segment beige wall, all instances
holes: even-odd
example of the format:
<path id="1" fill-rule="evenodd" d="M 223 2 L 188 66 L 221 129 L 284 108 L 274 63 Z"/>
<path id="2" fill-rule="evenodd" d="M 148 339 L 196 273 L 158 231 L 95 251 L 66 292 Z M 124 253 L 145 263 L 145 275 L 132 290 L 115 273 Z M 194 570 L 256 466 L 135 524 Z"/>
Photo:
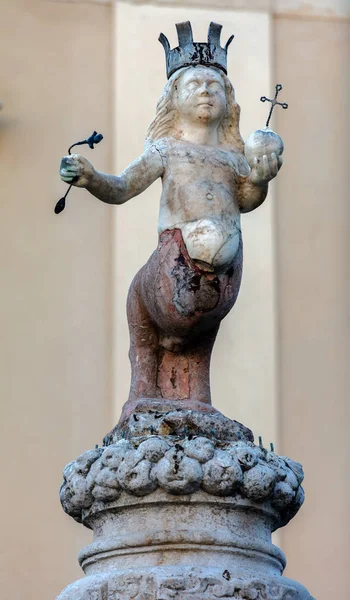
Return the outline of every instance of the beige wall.
<path id="1" fill-rule="evenodd" d="M 212 11 L 219 10 L 242 11 L 257 11 L 272 14 L 295 16 L 302 18 L 306 17 L 334 19 L 341 19 L 350 17 L 350 5 L 349 0 L 306 0 L 121 0 L 133 5 L 149 5 L 165 7 L 170 6 L 183 7 L 187 9 L 191 7 L 206 8 Z M 89 4 L 115 4 L 120 0 L 48 0 L 54 2 Z"/>
<path id="2" fill-rule="evenodd" d="M 2 454 L 0 597 L 15 600 L 51 600 L 69 582 L 80 576 L 76 553 L 91 538 L 90 533 L 63 514 L 58 497 L 63 465 L 99 441 L 109 427 L 110 375 L 110 336 L 108 327 L 110 311 L 110 209 L 96 203 L 80 190 L 72 191 L 65 212 L 58 216 L 53 213 L 54 204 L 66 187 L 58 178 L 59 157 L 66 153 L 68 145 L 91 133 L 94 127 L 106 134 L 106 140 L 93 151 L 94 162 L 102 169 L 109 169 L 111 139 L 108 134 L 110 118 L 110 70 L 109 7 L 66 6 L 37 1 L 7 2 L 3 0 L 0 7 L 0 98 L 5 104 L 0 113 L 1 247 L 1 434 Z"/>
<path id="3" fill-rule="evenodd" d="M 75 556 L 92 536 L 62 513 L 58 498 L 62 466 L 100 440 L 117 418 L 128 389 L 127 336 L 125 298 L 130 279 L 155 246 L 159 186 L 119 210 L 98 203 L 81 190 L 73 190 L 64 213 L 57 218 L 52 207 L 65 189 L 57 175 L 59 160 L 69 144 L 96 129 L 106 134 L 102 144 L 86 154 L 100 170 L 121 169 L 142 150 L 144 134 L 165 78 L 163 51 L 156 38 L 161 29 L 175 42 L 174 21 L 190 18 L 202 38 L 209 18 L 224 23 L 224 35 L 237 34 L 230 48 L 230 72 L 242 110 L 242 135 L 263 124 L 267 107 L 257 100 L 281 80 L 289 110 L 280 112 L 274 125 L 286 142 L 285 164 L 267 203 L 255 213 L 244 217 L 245 255 L 244 283 L 238 304 L 222 327 L 213 362 L 213 400 L 217 407 L 263 434 L 265 442 L 278 438 L 277 450 L 303 462 L 306 472 L 307 501 L 301 513 L 282 534 L 282 545 L 289 558 L 288 575 L 305 583 L 318 600 L 346 598 L 350 583 L 346 562 L 350 556 L 348 507 L 350 495 L 347 473 L 349 412 L 347 399 L 350 332 L 347 303 L 349 295 L 349 222 L 347 148 L 349 80 L 347 74 L 348 27 L 345 2 L 338 0 L 331 15 L 326 0 L 304 4 L 289 0 L 283 5 L 293 15 L 271 18 L 269 0 L 236 1 L 229 4 L 252 12 L 180 8 L 144 6 L 138 2 L 120 3 L 117 10 L 104 1 L 41 0 L 8 2 L 0 0 L 0 100 L 4 101 L 0 124 L 2 323 L 1 366 L 3 467 L 2 504 L 4 557 L 0 565 L 1 596 L 17 600 L 48 600 L 81 574 Z M 251 11 L 260 1 L 262 12 Z"/>
<path id="4" fill-rule="evenodd" d="M 350 422 L 349 399 L 349 367 L 350 345 L 349 301 L 350 283 L 349 258 L 350 254 L 349 151 L 349 27 L 347 22 L 321 21 L 278 18 L 275 22 L 276 79 L 284 83 L 289 109 L 278 114 L 278 128 L 286 142 L 286 155 L 283 173 L 277 182 L 277 241 L 279 328 L 280 396 L 282 452 L 302 462 L 306 473 L 306 503 L 299 516 L 288 527 L 283 535 L 283 546 L 289 561 L 288 574 L 305 582 L 318 600 L 348 597 L 350 585 L 349 562 L 350 557 L 349 514 L 350 495 L 348 430 Z"/>

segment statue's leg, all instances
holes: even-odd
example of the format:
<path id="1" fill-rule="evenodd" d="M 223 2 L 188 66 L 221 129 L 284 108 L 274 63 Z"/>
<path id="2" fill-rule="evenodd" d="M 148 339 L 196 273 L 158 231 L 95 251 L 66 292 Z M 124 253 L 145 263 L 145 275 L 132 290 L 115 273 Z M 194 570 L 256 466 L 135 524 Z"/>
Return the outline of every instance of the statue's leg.
<path id="1" fill-rule="evenodd" d="M 210 386 L 210 362 L 212 350 L 219 327 L 218 324 L 210 330 L 200 334 L 189 343 L 184 343 L 180 348 L 169 350 L 166 348 L 171 337 L 165 337 L 159 351 L 158 356 L 157 386 L 163 398 L 178 400 L 193 400 L 209 404 L 211 403 Z"/>
<path id="2" fill-rule="evenodd" d="M 159 398 L 179 400 L 193 399 L 210 404 L 210 392 L 209 373 L 211 352 L 219 328 L 219 324 L 200 334 L 190 341 L 181 336 L 160 330 L 150 317 L 141 294 L 141 280 L 145 276 L 145 266 L 137 274 L 130 287 L 127 304 L 127 311 L 130 339 L 130 345 L 129 356 L 132 370 L 129 400 L 132 402 L 140 398 Z M 149 261 L 155 260 L 153 255 Z"/>
<path id="3" fill-rule="evenodd" d="M 152 322 L 143 301 L 140 290 L 140 281 L 144 267 L 137 274 L 131 284 L 129 291 L 127 303 L 127 314 L 130 337 L 130 346 L 129 355 L 132 371 L 129 401 L 134 401 L 140 398 L 156 398 L 160 396 L 160 392 L 157 387 L 158 335 L 157 328 Z"/>
<path id="4" fill-rule="evenodd" d="M 138 302 L 134 304 L 148 324 L 144 326 L 148 336 L 150 328 L 154 335 L 149 338 L 152 345 L 152 355 L 147 354 L 147 371 L 152 382 L 150 389 L 154 389 L 154 396 L 170 400 L 193 400 L 210 404 L 210 388 L 209 381 L 210 359 L 213 346 L 221 321 L 232 307 L 237 297 L 241 279 L 242 263 L 242 243 L 233 262 L 223 273 L 209 273 L 202 270 L 189 257 L 180 229 L 165 231 L 160 237 L 158 247 L 149 260 L 139 273 L 133 285 L 138 295 Z M 136 371 L 144 369 L 145 361 L 140 366 L 140 356 L 137 364 L 132 365 L 136 378 L 140 378 Z M 133 394 L 141 390 L 140 384 L 132 384 Z M 130 359 L 135 363 L 136 357 L 134 352 Z M 147 336 L 142 336 L 142 340 L 146 342 Z M 155 369 L 151 377 L 150 369 Z M 142 349 L 146 354 L 149 349 Z M 133 336 L 134 327 L 130 329 Z"/>
<path id="5" fill-rule="evenodd" d="M 242 246 L 241 242 L 233 263 L 223 272 L 208 273 L 200 269 L 189 257 L 180 229 L 165 231 L 160 237 L 158 246 L 144 267 L 138 272 L 131 285 L 128 296 L 127 309 L 130 337 L 130 357 L 132 373 L 129 400 L 124 410 L 130 414 L 140 400 L 149 398 L 172 401 L 211 403 L 209 377 L 211 352 L 221 321 L 232 307 L 237 297 L 241 279 L 242 265 Z"/>

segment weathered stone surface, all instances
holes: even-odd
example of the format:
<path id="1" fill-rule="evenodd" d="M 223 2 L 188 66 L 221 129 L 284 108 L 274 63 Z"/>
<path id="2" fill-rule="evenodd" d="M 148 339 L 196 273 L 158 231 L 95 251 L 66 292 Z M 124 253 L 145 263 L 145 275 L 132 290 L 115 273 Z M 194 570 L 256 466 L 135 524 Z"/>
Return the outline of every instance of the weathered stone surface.
<path id="1" fill-rule="evenodd" d="M 243 472 L 237 460 L 231 455 L 235 452 L 229 453 L 223 450 L 218 449 L 215 450 L 213 458 L 205 463 L 203 467 L 203 488 L 206 492 L 225 496 L 232 495 L 235 490 L 239 490 L 243 481 Z"/>
<path id="2" fill-rule="evenodd" d="M 80 563 L 87 577 L 69 587 L 60 595 L 59 600 L 212 600 L 220 598 L 263 600 L 312 600 L 307 591 L 296 583 L 282 578 L 285 561 L 283 553 L 271 544 L 271 532 L 287 523 L 298 511 L 304 499 L 302 487 L 303 473 L 301 465 L 254 444 L 251 431 L 207 405 L 192 401 L 185 403 L 152 399 L 141 399 L 135 405 L 133 414 L 126 410 L 119 425 L 105 438 L 103 447 L 87 452 L 66 467 L 61 492 L 62 505 L 68 514 L 94 531 L 94 542 L 80 553 Z"/>
<path id="3" fill-rule="evenodd" d="M 137 496 L 146 496 L 158 489 L 174 495 L 189 495 L 201 489 L 214 496 L 239 496 L 255 502 L 268 502 L 278 515 L 276 527 L 284 525 L 300 508 L 303 497 L 301 485 L 303 477 L 301 465 L 265 449 L 255 446 L 252 442 L 223 440 L 214 437 L 214 429 L 204 427 L 204 435 L 195 437 L 191 434 L 139 437 L 122 438 L 106 447 L 87 452 L 66 467 L 60 495 L 64 510 L 77 520 L 89 522 L 88 515 L 103 505 L 118 501 L 123 490 L 129 494 Z M 180 421 L 185 411 L 179 411 L 175 416 Z M 119 506 L 124 506 L 125 499 L 121 499 Z"/>
<path id="4" fill-rule="evenodd" d="M 238 244 L 237 252 L 226 268 L 214 273 L 203 271 L 191 258 L 179 228 L 162 231 L 157 248 L 146 264 L 134 278 L 129 291 L 127 309 L 130 337 L 130 357 L 132 368 L 132 376 L 129 403 L 144 397 L 183 401 L 194 400 L 210 404 L 209 366 L 212 349 L 221 320 L 226 316 L 236 301 L 240 285 L 242 270 L 242 243 Z"/>
<path id="5" fill-rule="evenodd" d="M 182 446 L 176 443 L 176 446 L 168 451 L 165 456 L 161 459 L 154 470 L 154 479 L 158 482 L 159 486 L 167 492 L 179 495 L 187 494 L 191 494 L 200 489 L 202 483 L 203 475 L 202 467 L 198 461 L 185 455 Z"/>
<path id="6" fill-rule="evenodd" d="M 206 411 L 200 409 L 199 403 L 189 404 L 177 401 L 169 402 L 162 402 L 155 399 L 141 399 L 135 406 L 134 413 L 123 415 L 118 424 L 104 439 L 104 445 L 113 444 L 121 438 L 126 439 L 133 437 L 144 437 L 149 435 L 172 436 L 202 436 L 223 441 L 233 441 L 244 440 L 254 442 L 252 431 L 240 423 L 228 418 L 211 406 L 206 405 Z"/>
<path id="7" fill-rule="evenodd" d="M 110 571 L 108 574 L 89 577 L 68 587 L 60 596 L 58 600 L 211 600 L 222 598 L 229 600 L 313 600 L 305 588 L 293 581 L 279 577 L 269 577 L 263 581 L 248 577 L 236 578 L 226 569 L 222 570 L 213 567 L 205 569 L 197 568 L 183 568 L 175 567 L 171 570 L 159 567 L 146 574 L 131 570 L 126 573 Z"/>

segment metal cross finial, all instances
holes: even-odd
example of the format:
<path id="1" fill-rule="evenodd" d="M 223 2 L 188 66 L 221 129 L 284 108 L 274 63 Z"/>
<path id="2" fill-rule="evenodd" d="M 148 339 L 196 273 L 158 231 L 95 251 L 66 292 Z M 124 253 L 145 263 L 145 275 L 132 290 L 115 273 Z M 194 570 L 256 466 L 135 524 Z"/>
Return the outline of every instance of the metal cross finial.
<path id="1" fill-rule="evenodd" d="M 282 89 L 282 85 L 278 83 L 275 87 L 276 91 L 275 93 L 275 97 L 272 99 L 266 98 L 268 97 L 263 96 L 259 99 L 263 102 L 267 101 L 271 102 L 271 106 L 270 110 L 266 124 L 266 127 L 268 127 L 272 114 L 274 108 L 276 104 L 281 106 L 283 109 L 287 109 L 289 104 L 285 103 L 281 103 L 277 101 L 277 97 L 279 93 Z"/>

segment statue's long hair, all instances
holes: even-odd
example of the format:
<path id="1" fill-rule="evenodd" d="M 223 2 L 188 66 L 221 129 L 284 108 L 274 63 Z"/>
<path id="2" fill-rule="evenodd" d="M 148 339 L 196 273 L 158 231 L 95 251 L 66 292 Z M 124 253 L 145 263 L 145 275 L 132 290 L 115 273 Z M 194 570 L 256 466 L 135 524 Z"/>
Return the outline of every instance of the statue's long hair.
<path id="1" fill-rule="evenodd" d="M 175 126 L 177 117 L 177 110 L 174 98 L 178 82 L 182 75 L 187 69 L 193 67 L 184 67 L 175 72 L 170 78 L 165 86 L 157 104 L 156 110 L 156 114 L 148 129 L 145 144 L 146 147 L 156 140 L 170 136 L 176 138 L 176 130 Z M 220 124 L 218 132 L 220 144 L 227 145 L 231 150 L 242 153 L 244 152 L 244 143 L 239 130 L 240 106 L 236 103 L 235 98 L 234 89 L 228 77 L 221 71 L 214 69 L 219 72 L 224 82 L 225 88 L 227 112 L 224 118 Z"/>

